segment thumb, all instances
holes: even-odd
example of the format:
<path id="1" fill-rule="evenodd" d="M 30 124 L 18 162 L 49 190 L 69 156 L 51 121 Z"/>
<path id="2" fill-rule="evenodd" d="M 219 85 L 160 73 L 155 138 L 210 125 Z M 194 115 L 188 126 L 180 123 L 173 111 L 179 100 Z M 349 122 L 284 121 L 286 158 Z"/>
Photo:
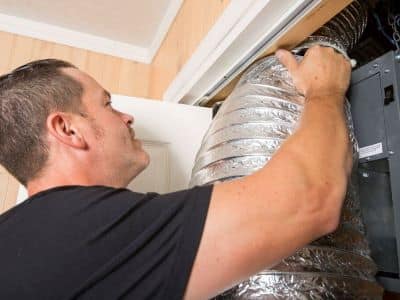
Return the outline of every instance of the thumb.
<path id="1" fill-rule="evenodd" d="M 275 54 L 276 56 L 279 60 L 288 70 L 291 75 L 293 75 L 296 71 L 298 67 L 298 63 L 296 59 L 292 53 L 286 50 L 280 49 L 278 50 L 277 50 Z"/>

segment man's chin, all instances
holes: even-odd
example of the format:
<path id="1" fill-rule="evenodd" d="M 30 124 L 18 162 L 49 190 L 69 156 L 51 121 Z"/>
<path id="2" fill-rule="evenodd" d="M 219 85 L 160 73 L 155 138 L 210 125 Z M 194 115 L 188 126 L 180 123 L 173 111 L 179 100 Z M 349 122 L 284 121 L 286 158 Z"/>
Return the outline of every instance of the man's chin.
<path id="1" fill-rule="evenodd" d="M 144 155 L 143 162 L 143 170 L 147 168 L 149 166 L 150 162 L 150 156 L 144 149 L 143 151 L 143 157 Z"/>
<path id="2" fill-rule="evenodd" d="M 140 147 L 139 151 L 136 154 L 136 164 L 140 166 L 141 171 L 142 171 L 147 168 L 150 163 L 150 157 L 149 153 L 141 147 Z M 139 140 L 139 142 L 141 146 L 141 142 Z"/>
<path id="3" fill-rule="evenodd" d="M 146 169 L 149 166 L 150 162 L 150 157 L 148 153 L 143 149 L 141 149 L 139 153 L 136 154 L 136 168 L 139 173 L 140 173 Z"/>

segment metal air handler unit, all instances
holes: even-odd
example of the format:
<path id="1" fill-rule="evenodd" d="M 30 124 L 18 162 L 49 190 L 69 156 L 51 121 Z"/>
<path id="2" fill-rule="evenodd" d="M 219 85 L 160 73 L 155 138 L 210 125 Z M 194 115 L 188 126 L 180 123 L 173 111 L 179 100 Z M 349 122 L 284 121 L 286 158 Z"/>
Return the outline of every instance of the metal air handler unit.
<path id="1" fill-rule="evenodd" d="M 360 147 L 360 157 L 358 169 L 359 175 L 359 189 L 361 204 L 361 210 L 371 251 L 371 255 L 378 267 L 377 279 L 386 290 L 400 293 L 400 52 L 391 51 L 353 71 L 350 90 L 348 95 L 350 100 L 355 132 Z"/>

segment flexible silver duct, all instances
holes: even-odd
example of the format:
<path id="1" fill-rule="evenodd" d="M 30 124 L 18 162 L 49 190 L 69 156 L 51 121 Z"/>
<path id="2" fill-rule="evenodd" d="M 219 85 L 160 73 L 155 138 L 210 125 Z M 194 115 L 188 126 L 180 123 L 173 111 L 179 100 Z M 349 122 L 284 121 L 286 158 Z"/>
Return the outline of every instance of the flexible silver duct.
<path id="1" fill-rule="evenodd" d="M 229 97 L 224 101 L 204 138 L 192 173 L 191 186 L 228 180 L 250 174 L 263 167 L 282 143 L 296 128 L 302 112 L 304 99 L 295 89 L 287 71 L 274 56 L 269 56 L 253 64 L 242 77 Z M 322 238 L 300 250 L 271 269 L 263 271 L 221 295 L 217 299 L 381 299 L 382 290 L 373 278 L 377 268 L 369 256 L 369 249 L 365 237 L 360 213 L 356 173 L 354 169 L 350 179 L 342 214 L 341 223 L 337 231 Z M 315 44 L 330 46 L 345 54 L 346 49 L 353 47 L 360 37 L 366 25 L 367 13 L 360 3 L 355 1 L 293 51 L 299 61 L 303 58 L 300 55 L 303 50 Z M 351 141 L 353 145 L 354 166 L 357 166 L 357 144 L 354 135 L 348 102 L 346 109 Z"/>

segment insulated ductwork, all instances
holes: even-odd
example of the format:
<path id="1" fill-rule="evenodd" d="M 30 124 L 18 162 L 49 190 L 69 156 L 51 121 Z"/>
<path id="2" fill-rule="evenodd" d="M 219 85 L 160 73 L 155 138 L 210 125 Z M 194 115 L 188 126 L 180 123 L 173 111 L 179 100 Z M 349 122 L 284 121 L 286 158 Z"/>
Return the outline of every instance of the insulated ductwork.
<path id="1" fill-rule="evenodd" d="M 229 97 L 224 101 L 203 140 L 202 146 L 198 153 L 192 174 L 191 185 L 199 185 L 228 180 L 250 174 L 263 167 L 283 142 L 296 128 L 302 112 L 304 99 L 295 89 L 287 71 L 279 62 L 275 56 L 268 56 L 253 64 L 242 77 Z M 337 231 L 318 240 L 300 250 L 271 269 L 261 272 L 218 297 L 220 299 L 381 299 L 382 290 L 373 278 L 377 268 L 369 256 L 369 249 L 364 234 L 360 213 L 356 173 L 354 169 L 350 180 L 343 209 L 340 226 Z M 303 50 L 315 44 L 330 46 L 345 54 L 346 49 L 353 47 L 361 35 L 366 25 L 367 14 L 360 2 L 355 1 L 293 51 L 299 61 Z M 354 137 L 350 112 L 347 104 L 347 119 L 353 148 L 354 166 L 357 167 L 357 143 Z"/>

